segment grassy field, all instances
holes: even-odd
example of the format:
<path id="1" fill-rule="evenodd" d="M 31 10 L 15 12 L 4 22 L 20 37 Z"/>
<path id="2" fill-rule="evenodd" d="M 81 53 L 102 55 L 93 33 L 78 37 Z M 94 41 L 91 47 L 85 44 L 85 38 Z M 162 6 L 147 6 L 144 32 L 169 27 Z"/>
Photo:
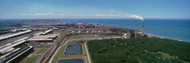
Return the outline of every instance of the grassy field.
<path id="1" fill-rule="evenodd" d="M 132 38 L 130 39 L 113 39 L 95 40 L 91 41 L 87 43 L 87 44 L 91 58 L 93 62 L 94 63 L 131 63 L 189 63 L 190 61 L 190 43 L 177 41 L 175 40 L 164 39 L 156 38 Z"/>
<path id="2" fill-rule="evenodd" d="M 77 35 L 73 35 L 70 37 L 71 39 L 73 38 L 77 39 L 75 38 L 90 38 L 94 37 L 94 34 L 81 34 Z"/>
<path id="3" fill-rule="evenodd" d="M 86 56 L 85 52 L 81 52 L 85 54 L 81 54 L 71 55 L 63 55 L 64 53 L 65 48 L 66 50 L 66 46 L 64 46 L 60 48 L 53 60 L 52 63 L 57 63 L 58 60 L 63 58 L 74 57 Z M 84 49 L 83 45 L 84 47 L 84 44 L 81 45 L 83 49 Z"/>
<path id="4" fill-rule="evenodd" d="M 20 62 L 18 63 L 34 63 L 39 59 L 41 55 L 47 51 L 49 49 L 35 49 L 34 52 L 32 52 L 31 56 L 29 56 L 25 58 Z"/>
<path id="5" fill-rule="evenodd" d="M 66 56 L 63 55 L 64 49 L 67 47 L 65 46 L 64 46 L 60 48 L 53 60 L 52 63 L 56 63 L 59 59 L 60 58 L 64 58 Z"/>
<path id="6" fill-rule="evenodd" d="M 62 35 L 60 38 L 58 38 L 56 42 L 56 46 L 60 46 L 59 45 L 64 38 L 67 34 Z"/>
<path id="7" fill-rule="evenodd" d="M 0 29 L 0 32 L 8 31 L 10 30 L 4 29 Z"/>
<path id="8" fill-rule="evenodd" d="M 42 49 L 34 49 L 36 50 L 32 53 L 35 54 L 41 54 L 45 53 L 48 49 L 44 49 L 46 48 Z"/>
<path id="9" fill-rule="evenodd" d="M 57 63 L 58 60 L 62 58 L 71 57 L 75 57 L 84 56 L 82 54 L 74 55 L 63 55 L 64 53 L 64 49 L 65 51 L 66 46 L 62 46 L 64 47 L 60 48 L 53 60 L 52 63 Z"/>
<path id="10" fill-rule="evenodd" d="M 39 59 L 41 55 L 33 55 L 30 57 L 28 57 L 21 61 L 20 63 L 34 63 Z"/>

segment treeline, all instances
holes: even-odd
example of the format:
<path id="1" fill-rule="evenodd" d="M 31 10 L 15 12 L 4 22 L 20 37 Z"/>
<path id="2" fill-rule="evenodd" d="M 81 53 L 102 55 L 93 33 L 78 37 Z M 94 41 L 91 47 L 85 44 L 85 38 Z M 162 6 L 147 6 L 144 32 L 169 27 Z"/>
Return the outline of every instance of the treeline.
<path id="1" fill-rule="evenodd" d="M 155 38 L 133 38 L 129 39 L 113 39 L 95 40 L 91 41 L 87 43 L 88 48 L 90 53 L 91 58 L 93 62 L 94 63 L 189 63 L 190 61 L 190 43 L 186 42 L 182 42 L 174 40 L 165 39 Z"/>
<path id="2" fill-rule="evenodd" d="M 0 29 L 0 32 L 9 31 L 8 29 Z"/>

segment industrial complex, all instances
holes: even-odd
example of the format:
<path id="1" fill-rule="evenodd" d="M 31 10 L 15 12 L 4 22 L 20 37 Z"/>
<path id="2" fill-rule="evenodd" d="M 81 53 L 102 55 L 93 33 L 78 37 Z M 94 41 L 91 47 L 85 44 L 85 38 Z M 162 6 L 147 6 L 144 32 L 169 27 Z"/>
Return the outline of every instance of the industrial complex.
<path id="1" fill-rule="evenodd" d="M 37 29 L 39 30 L 35 30 L 27 29 L 28 30 L 24 30 L 20 31 L 20 30 L 17 32 L 4 34 L 0 35 L 0 40 L 2 43 L 0 43 L 1 44 L 0 49 L 0 63 L 13 63 L 21 61 L 22 59 L 23 58 L 28 55 L 32 52 L 34 51 L 35 45 L 40 45 L 40 43 L 34 44 L 31 43 L 34 42 L 45 42 L 43 43 L 49 42 L 53 42 L 53 40 L 57 38 L 58 34 L 52 33 L 54 30 L 52 29 L 46 29 L 45 32 L 43 28 L 43 30 Z M 22 37 L 20 38 L 13 39 L 16 37 Z M 3 43 L 3 41 L 8 41 L 10 42 L 5 42 Z M 24 34 L 29 34 L 25 36 Z"/>
<path id="2" fill-rule="evenodd" d="M 131 33 L 133 30 L 121 28 L 118 28 L 106 25 L 101 25 L 97 24 L 97 25 L 82 23 L 67 23 L 63 24 L 53 24 L 55 25 L 48 24 L 44 25 L 40 24 L 36 25 L 30 25 L 18 27 L 14 29 L 9 30 L 11 31 L 4 32 L 1 34 L 0 35 L 0 63 L 26 63 L 28 60 L 29 62 L 32 57 L 34 59 L 30 61 L 33 63 L 58 63 L 59 60 L 70 59 L 71 58 L 77 59 L 75 58 L 82 59 L 81 62 L 87 63 L 87 59 L 88 60 L 90 59 L 86 57 L 86 53 L 88 53 L 86 48 L 84 49 L 86 41 L 85 43 L 85 41 L 97 39 L 102 39 L 121 38 L 129 38 L 133 36 Z M 61 47 L 65 47 L 65 45 L 68 46 L 67 43 L 68 41 L 70 45 L 71 44 L 75 45 L 77 45 L 72 47 L 79 47 L 82 53 L 78 54 L 82 56 L 79 57 L 75 57 L 61 58 L 55 60 L 54 58 Z M 69 51 L 64 50 L 62 52 L 64 56 L 67 55 L 66 53 L 70 54 Z M 123 31 L 128 31 L 126 32 L 121 32 Z M 75 44 L 75 40 L 77 43 Z"/>

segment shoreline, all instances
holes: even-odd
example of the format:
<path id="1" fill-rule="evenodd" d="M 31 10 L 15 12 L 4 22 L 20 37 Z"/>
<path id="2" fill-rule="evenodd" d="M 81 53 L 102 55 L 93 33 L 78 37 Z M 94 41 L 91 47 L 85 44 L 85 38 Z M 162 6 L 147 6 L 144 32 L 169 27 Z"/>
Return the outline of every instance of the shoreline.
<path id="1" fill-rule="evenodd" d="M 155 37 L 167 39 L 180 41 L 183 42 L 181 41 L 186 42 L 190 43 L 190 41 L 186 40 L 182 40 L 169 37 L 166 37 L 162 36 L 149 33 L 143 33 L 146 35 L 151 37 Z M 120 28 L 125 28 L 133 30 L 135 30 L 135 29 L 124 27 L 117 27 Z M 138 31 L 137 34 L 142 34 L 141 30 L 136 30 Z M 111 26 L 113 25 L 108 25 Z M 115 27 L 117 26 L 112 26 Z"/>
<path id="2" fill-rule="evenodd" d="M 189 41 L 188 41 L 177 39 L 167 37 L 156 35 L 148 33 L 143 33 L 150 37 L 156 37 L 166 39 L 175 40 L 183 42 L 188 42 L 189 44 Z M 138 31 L 138 33 L 139 33 L 139 32 Z"/>
<path id="3" fill-rule="evenodd" d="M 187 42 L 190 43 L 190 41 L 186 40 L 182 40 L 174 38 L 168 37 L 166 37 L 162 36 L 149 33 L 143 33 L 148 36 L 161 38 L 166 39 L 175 40 L 183 42 Z M 136 30 L 132 28 L 122 27 L 115 26 L 108 24 L 101 24 L 103 25 L 107 25 L 113 27 L 120 28 L 124 28 L 132 30 Z M 141 30 L 138 30 L 137 28 L 138 33 L 137 31 L 138 34 L 142 34 Z M 94 25 L 95 25 L 95 24 L 94 23 Z"/>
<path id="4" fill-rule="evenodd" d="M 186 42 L 190 43 L 190 41 L 186 40 L 182 40 L 174 38 L 168 37 L 166 37 L 162 36 L 149 33 L 143 33 L 145 34 L 149 36 L 161 38 L 173 40 L 182 41 L 180 42 L 184 41 L 182 42 Z M 119 28 L 124 28 L 132 30 L 136 30 L 135 29 L 126 27 L 119 27 L 121 26 L 117 27 L 119 26 L 115 26 L 108 24 L 103 24 L 101 25 L 106 25 Z M 139 31 L 142 31 L 137 29 L 138 33 L 137 31 L 138 34 L 142 34 L 142 32 Z"/>

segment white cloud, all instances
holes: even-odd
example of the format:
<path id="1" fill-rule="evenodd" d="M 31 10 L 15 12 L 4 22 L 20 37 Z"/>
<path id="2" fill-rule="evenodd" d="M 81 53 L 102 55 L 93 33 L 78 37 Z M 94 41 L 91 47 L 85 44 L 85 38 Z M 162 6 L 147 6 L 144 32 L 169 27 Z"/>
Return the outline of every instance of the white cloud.
<path id="1" fill-rule="evenodd" d="M 36 13 L 32 14 L 16 14 L 14 15 L 23 16 L 64 16 L 66 14 L 59 14 L 47 13 Z"/>
<path id="2" fill-rule="evenodd" d="M 49 19 L 54 18 L 129 18 L 127 16 L 129 15 L 127 14 L 114 14 L 110 13 L 112 14 L 106 13 L 108 14 L 104 13 L 106 14 L 101 13 L 89 14 L 67 14 L 59 13 L 61 14 L 49 13 L 36 13 L 32 14 L 15 14 L 15 16 L 18 16 L 26 18 L 31 18 L 32 17 L 37 18 L 41 17 L 39 18 L 51 18 Z"/>

